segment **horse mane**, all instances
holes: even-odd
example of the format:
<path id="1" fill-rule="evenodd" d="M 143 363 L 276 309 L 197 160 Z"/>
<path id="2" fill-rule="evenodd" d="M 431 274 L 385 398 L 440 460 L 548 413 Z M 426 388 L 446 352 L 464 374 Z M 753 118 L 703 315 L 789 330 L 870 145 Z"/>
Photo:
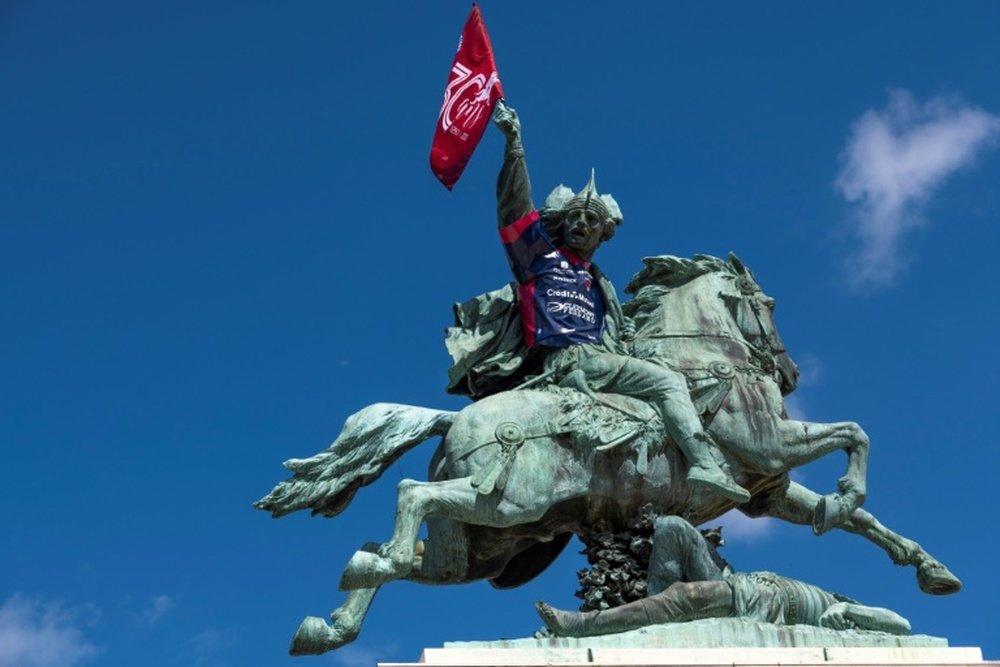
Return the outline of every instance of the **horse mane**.
<path id="1" fill-rule="evenodd" d="M 644 287 L 653 285 L 671 288 L 683 285 L 700 276 L 714 272 L 720 272 L 738 275 L 747 269 L 734 254 L 730 253 L 729 261 L 708 255 L 698 254 L 689 259 L 668 255 L 663 255 L 643 258 L 644 268 L 633 276 L 625 289 L 625 293 L 634 294 Z"/>

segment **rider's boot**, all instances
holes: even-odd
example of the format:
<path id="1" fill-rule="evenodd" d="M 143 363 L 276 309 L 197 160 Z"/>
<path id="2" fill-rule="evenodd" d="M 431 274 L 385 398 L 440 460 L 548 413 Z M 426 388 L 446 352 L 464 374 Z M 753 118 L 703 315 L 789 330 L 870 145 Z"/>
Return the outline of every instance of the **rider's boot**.
<path id="1" fill-rule="evenodd" d="M 717 447 L 704 430 L 696 409 L 690 399 L 685 386 L 683 390 L 664 392 L 658 404 L 659 409 L 668 433 L 681 449 L 689 465 L 687 481 L 691 486 L 706 488 L 734 502 L 744 503 L 750 500 L 750 493 L 734 481 L 732 477 L 719 466 L 712 454 Z"/>
<path id="2" fill-rule="evenodd" d="M 687 481 L 690 485 L 706 488 L 734 502 L 743 503 L 750 501 L 750 493 L 736 482 L 728 473 L 721 468 L 712 455 L 710 448 L 715 446 L 705 432 L 699 432 L 689 436 L 678 438 L 678 444 L 689 464 L 689 469 L 687 475 Z"/>

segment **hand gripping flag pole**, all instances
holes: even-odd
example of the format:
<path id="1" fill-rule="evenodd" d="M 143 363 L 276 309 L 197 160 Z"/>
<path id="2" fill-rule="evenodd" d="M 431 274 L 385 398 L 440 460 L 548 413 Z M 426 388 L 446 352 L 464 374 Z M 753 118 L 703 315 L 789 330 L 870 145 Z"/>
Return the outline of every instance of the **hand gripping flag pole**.
<path id="1" fill-rule="evenodd" d="M 458 180 L 487 127 L 496 101 L 504 96 L 497 72 L 490 40 L 477 5 L 474 4 L 464 27 L 450 72 L 431 148 L 430 163 L 434 175 L 450 190 Z"/>

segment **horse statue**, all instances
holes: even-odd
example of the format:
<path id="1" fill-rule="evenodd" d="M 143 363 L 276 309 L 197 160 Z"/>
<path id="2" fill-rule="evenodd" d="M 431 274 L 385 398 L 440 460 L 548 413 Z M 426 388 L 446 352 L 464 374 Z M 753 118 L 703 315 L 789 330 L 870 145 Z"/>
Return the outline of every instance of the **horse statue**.
<path id="1" fill-rule="evenodd" d="M 735 480 L 753 495 L 743 506 L 686 482 L 687 461 L 667 439 L 657 413 L 640 401 L 623 396 L 592 393 L 570 373 L 559 385 L 529 378 L 521 387 L 482 398 L 457 413 L 395 404 L 374 404 L 351 416 L 330 448 L 308 459 L 291 459 L 283 465 L 295 474 L 254 505 L 278 517 L 304 508 L 331 518 L 346 508 L 360 488 L 374 481 L 400 456 L 432 436 L 444 437 L 430 461 L 429 482 L 400 481 L 395 529 L 389 542 L 364 545 L 349 561 L 339 582 L 348 599 L 331 616 L 331 625 L 317 617 L 306 617 L 293 638 L 291 654 L 318 654 L 353 642 L 380 585 L 399 579 L 431 584 L 467 583 L 486 578 L 497 588 L 517 587 L 539 574 L 558 556 L 571 537 L 601 522 L 621 526 L 649 502 L 659 514 L 679 515 L 697 526 L 736 507 L 751 517 L 769 516 L 812 527 L 817 534 L 836 528 L 857 534 L 881 547 L 897 565 L 914 565 L 920 589 L 933 595 L 957 592 L 962 582 L 914 541 L 894 533 L 863 509 L 869 441 L 862 428 L 853 422 L 813 423 L 789 419 L 782 397 L 794 388 L 796 369 L 782 345 L 773 320 L 774 301 L 760 289 L 751 271 L 732 255 L 728 261 L 702 255 L 690 259 L 662 256 L 649 258 L 625 291 L 636 295 L 624 308 L 636 324 L 635 355 L 682 371 L 688 377 L 693 399 Z M 835 493 L 821 495 L 790 479 L 787 472 L 840 449 L 848 454 L 848 465 Z M 418 530 L 426 521 L 428 538 L 418 542 Z"/>

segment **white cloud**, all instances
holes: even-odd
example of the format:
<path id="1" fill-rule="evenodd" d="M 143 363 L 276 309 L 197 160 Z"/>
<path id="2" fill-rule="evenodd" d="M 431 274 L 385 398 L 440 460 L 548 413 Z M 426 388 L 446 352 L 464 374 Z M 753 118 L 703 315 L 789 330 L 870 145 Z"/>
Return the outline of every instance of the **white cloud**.
<path id="1" fill-rule="evenodd" d="M 171 597 L 167 595 L 159 595 L 151 599 L 149 606 L 139 614 L 139 619 L 142 624 L 152 628 L 173 606 L 173 601 Z"/>
<path id="2" fill-rule="evenodd" d="M 226 663 L 223 658 L 228 647 L 238 643 L 239 635 L 236 630 L 228 628 L 211 628 L 193 637 L 186 642 L 187 649 L 193 654 L 191 662 L 195 667 L 223 667 Z"/>
<path id="3" fill-rule="evenodd" d="M 705 526 L 712 526 L 721 525 L 723 529 L 723 539 L 729 540 L 734 538 L 751 540 L 764 538 L 772 532 L 776 524 L 776 520 L 770 517 L 751 518 L 736 510 L 730 510 L 715 521 L 709 522 Z"/>
<path id="4" fill-rule="evenodd" d="M 15 594 L 6 600 L 0 608 L 0 667 L 70 667 L 81 663 L 97 654 L 97 648 L 84 637 L 78 622 L 78 614 L 67 610 L 59 602 L 44 602 Z"/>
<path id="5" fill-rule="evenodd" d="M 797 395 L 790 395 L 784 398 L 784 404 L 789 420 L 806 421 L 807 419 L 807 414 L 802 399 Z"/>
<path id="6" fill-rule="evenodd" d="M 889 104 L 884 110 L 867 110 L 854 124 L 848 142 L 841 156 L 842 166 L 834 184 L 847 200 L 855 205 L 853 221 L 861 246 L 849 263 L 850 279 L 854 287 L 890 285 L 904 265 L 899 243 L 906 232 L 925 223 L 920 209 L 951 173 L 971 163 L 981 150 L 995 143 L 1000 133 L 1000 117 L 950 99 L 934 97 L 921 106 L 908 91 L 894 90 L 889 93 Z"/>
<path id="7" fill-rule="evenodd" d="M 796 354 L 795 361 L 799 372 L 798 387 L 817 385 L 820 381 L 823 374 L 823 365 L 820 359 L 816 355 L 809 353 L 804 353 L 800 355 Z"/>
<path id="8" fill-rule="evenodd" d="M 371 667 L 381 660 L 385 655 L 390 654 L 395 651 L 397 645 L 393 644 L 385 646 L 381 646 L 376 649 L 365 645 L 353 644 L 340 649 L 333 653 L 333 659 L 343 667 Z"/>

